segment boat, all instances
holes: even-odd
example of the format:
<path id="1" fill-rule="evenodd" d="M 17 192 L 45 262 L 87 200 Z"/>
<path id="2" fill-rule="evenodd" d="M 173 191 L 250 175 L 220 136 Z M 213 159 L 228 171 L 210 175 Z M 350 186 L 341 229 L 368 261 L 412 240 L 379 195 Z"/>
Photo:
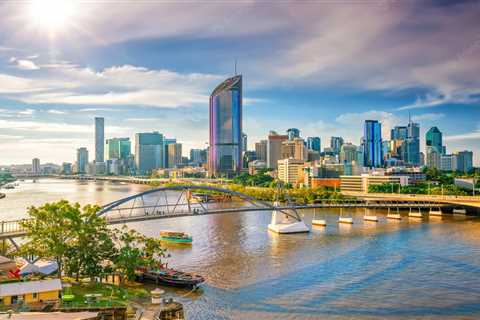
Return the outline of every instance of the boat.
<path id="1" fill-rule="evenodd" d="M 162 267 L 157 269 L 141 270 L 136 271 L 136 277 L 138 281 L 142 282 L 147 281 L 152 281 L 157 284 L 161 284 L 169 286 L 182 287 L 196 287 L 205 281 L 205 280 L 202 276 L 195 274 L 188 273 L 168 268 Z"/>
<path id="2" fill-rule="evenodd" d="M 175 243 L 184 244 L 191 244 L 193 240 L 192 237 L 187 234 L 183 232 L 165 231 L 161 231 L 160 234 L 160 240 L 162 241 Z"/>

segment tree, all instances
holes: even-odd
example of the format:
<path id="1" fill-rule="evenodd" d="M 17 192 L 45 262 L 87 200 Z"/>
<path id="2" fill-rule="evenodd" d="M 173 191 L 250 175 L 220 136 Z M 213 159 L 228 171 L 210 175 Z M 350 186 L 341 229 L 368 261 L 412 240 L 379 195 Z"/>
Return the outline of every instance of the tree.
<path id="1" fill-rule="evenodd" d="M 55 203 L 48 203 L 38 208 L 33 206 L 28 209 L 29 220 L 25 220 L 21 224 L 26 230 L 29 235 L 28 240 L 22 247 L 21 251 L 26 254 L 48 259 L 55 259 L 58 265 L 58 277 L 62 278 L 63 267 L 66 253 L 70 251 L 70 246 L 75 236 L 74 228 L 72 228 L 72 223 L 80 214 L 80 204 L 71 205 L 68 201 L 63 200 Z"/>
<path id="2" fill-rule="evenodd" d="M 115 267 L 119 271 L 129 280 L 135 280 L 135 270 L 138 268 L 153 268 L 158 267 L 161 263 L 161 258 L 165 256 L 165 249 L 162 248 L 160 241 L 154 238 L 146 237 L 134 230 L 129 230 L 125 227 L 122 229 L 116 229 L 113 234 L 113 238 L 118 250 L 116 256 L 113 258 Z"/>
<path id="3" fill-rule="evenodd" d="M 75 276 L 78 281 L 80 275 L 88 276 L 91 281 L 97 276 L 102 276 L 107 270 L 105 262 L 115 253 L 115 247 L 111 237 L 111 231 L 108 229 L 106 220 L 96 214 L 100 208 L 99 206 L 86 205 L 82 210 L 80 214 L 76 216 L 72 222 L 72 226 L 74 235 L 74 239 L 69 245 L 65 261 L 67 274 Z"/>

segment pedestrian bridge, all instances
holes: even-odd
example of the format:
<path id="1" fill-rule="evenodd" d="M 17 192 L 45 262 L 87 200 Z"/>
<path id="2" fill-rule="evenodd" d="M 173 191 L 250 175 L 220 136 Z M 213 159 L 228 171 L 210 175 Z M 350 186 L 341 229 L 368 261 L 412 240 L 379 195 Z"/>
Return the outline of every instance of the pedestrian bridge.
<path id="1" fill-rule="evenodd" d="M 318 208 L 360 208 L 373 209 L 377 208 L 406 209 L 427 209 L 443 207 L 450 207 L 450 204 L 416 199 L 402 200 L 374 199 L 364 199 L 360 200 L 350 199 L 321 199 L 312 204 L 272 204 L 233 190 L 218 187 L 197 185 L 180 185 L 153 189 L 117 200 L 103 206 L 97 214 L 104 217 L 109 224 L 121 224 L 142 221 L 204 215 L 254 211 L 277 211 L 296 221 L 302 221 L 298 210 Z M 26 236 L 26 232 L 21 225 L 22 220 L 0 221 L 0 240 Z"/>

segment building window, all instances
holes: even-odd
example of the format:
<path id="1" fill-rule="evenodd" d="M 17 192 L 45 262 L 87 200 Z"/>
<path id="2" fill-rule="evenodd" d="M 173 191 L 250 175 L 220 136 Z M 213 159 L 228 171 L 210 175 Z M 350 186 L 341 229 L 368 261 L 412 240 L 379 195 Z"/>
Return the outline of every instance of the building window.
<path id="1" fill-rule="evenodd" d="M 32 297 L 35 301 L 38 297 L 38 293 L 34 292 L 33 294 L 32 292 Z"/>

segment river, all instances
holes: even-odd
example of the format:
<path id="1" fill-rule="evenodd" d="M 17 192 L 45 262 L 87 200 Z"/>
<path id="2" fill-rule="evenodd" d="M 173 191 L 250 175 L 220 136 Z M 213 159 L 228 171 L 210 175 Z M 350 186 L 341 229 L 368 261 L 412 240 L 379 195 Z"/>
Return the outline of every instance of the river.
<path id="1" fill-rule="evenodd" d="M 173 296 L 184 304 L 188 319 L 476 319 L 480 318 L 480 220 L 476 218 L 454 217 L 432 218 L 421 221 L 406 218 L 401 221 L 386 221 L 384 213 L 378 212 L 380 223 L 362 221 L 363 210 L 343 213 L 354 217 L 354 225 L 337 225 L 338 211 L 319 211 L 320 216 L 326 215 L 328 227 L 313 227 L 311 233 L 279 236 L 266 231 L 271 215 L 267 212 L 250 212 L 191 217 L 133 223 L 128 226 L 150 236 L 157 236 L 160 229 L 174 229 L 192 234 L 194 242 L 191 248 L 170 248 L 169 265 L 204 275 L 207 282 L 196 292 L 168 288 L 167 294 Z M 41 179 L 34 183 L 30 180 L 23 182 L 14 190 L 2 190 L 8 196 L 0 201 L 0 219 L 17 219 L 25 216 L 26 207 L 64 198 L 84 204 L 89 203 L 105 204 L 117 199 L 146 190 L 148 186 L 101 182 L 83 182 L 67 180 Z M 312 212 L 305 212 L 305 221 L 312 221 Z"/>

